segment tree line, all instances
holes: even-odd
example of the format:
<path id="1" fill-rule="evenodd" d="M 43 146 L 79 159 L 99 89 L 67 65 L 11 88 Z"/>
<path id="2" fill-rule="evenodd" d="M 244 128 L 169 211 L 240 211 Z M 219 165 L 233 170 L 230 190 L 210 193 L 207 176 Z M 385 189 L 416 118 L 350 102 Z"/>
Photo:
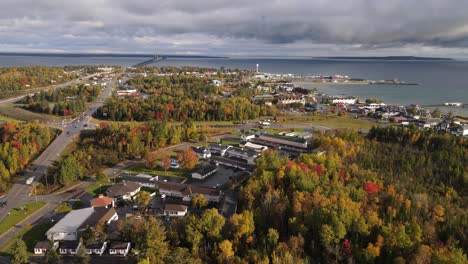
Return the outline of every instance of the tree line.
<path id="1" fill-rule="evenodd" d="M 92 85 L 87 86 L 82 84 L 83 85 L 65 87 L 65 88 L 46 91 L 41 91 L 32 95 L 29 95 L 23 98 L 19 103 L 23 104 L 23 108 L 31 111 L 48 114 L 60 115 L 64 116 L 71 115 L 84 111 L 86 108 L 86 103 L 94 101 L 101 93 L 101 89 L 100 85 Z"/>
<path id="2" fill-rule="evenodd" d="M 0 125 L 0 192 L 6 191 L 10 182 L 15 174 L 25 169 L 28 164 L 49 144 L 56 134 L 50 129 L 36 122 L 28 123 L 23 123 L 9 122 Z"/>
<path id="3" fill-rule="evenodd" d="M 60 83 L 64 82 L 78 78 L 78 73 L 69 73 L 64 70 L 64 68 L 56 67 L 30 66 L 26 66 L 24 67 L 0 67 L 0 91 L 16 91 L 55 84 L 53 82 Z"/>
<path id="4" fill-rule="evenodd" d="M 115 121 L 149 121 L 154 120 L 175 121 L 184 121 L 189 119 L 197 121 L 232 121 L 256 118 L 260 116 L 271 115 L 276 115 L 276 108 L 263 105 L 256 105 L 251 103 L 249 98 L 244 97 L 222 98 L 222 92 L 219 87 L 212 85 L 207 79 L 186 75 L 178 76 L 163 76 L 137 77 L 129 80 L 128 83 L 136 87 L 140 91 L 148 95 L 148 97 L 140 98 L 129 97 L 123 98 L 114 98 L 109 100 L 97 111 L 96 116 L 102 119 L 107 119 Z"/>

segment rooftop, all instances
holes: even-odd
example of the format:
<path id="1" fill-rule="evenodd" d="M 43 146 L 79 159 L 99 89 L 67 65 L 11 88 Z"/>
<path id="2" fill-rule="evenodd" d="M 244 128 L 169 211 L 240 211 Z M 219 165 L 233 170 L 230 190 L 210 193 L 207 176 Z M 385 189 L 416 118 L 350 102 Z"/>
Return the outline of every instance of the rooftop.
<path id="1" fill-rule="evenodd" d="M 37 242 L 34 248 L 43 249 L 48 249 L 52 248 L 52 243 L 49 241 L 41 241 Z"/>
<path id="2" fill-rule="evenodd" d="M 217 166 L 214 165 L 208 162 L 204 162 L 199 164 L 198 165 L 194 172 L 196 172 L 202 175 L 204 175 L 214 171 L 218 169 Z"/>
<path id="3" fill-rule="evenodd" d="M 164 210 L 173 211 L 180 211 L 178 212 L 186 211 L 188 207 L 184 205 L 176 204 L 166 204 L 164 208 Z"/>
<path id="4" fill-rule="evenodd" d="M 109 247 L 109 249 L 127 249 L 127 247 L 128 247 L 130 243 L 128 242 L 112 242 Z"/>
<path id="5" fill-rule="evenodd" d="M 121 183 L 115 184 L 108 189 L 107 192 L 108 196 L 112 197 L 116 197 L 125 195 L 131 192 L 133 192 L 142 186 L 138 183 L 134 182 L 127 182 L 125 183 Z"/>
<path id="6" fill-rule="evenodd" d="M 90 243 L 86 245 L 86 249 L 100 249 L 104 246 L 104 242 L 96 242 L 94 243 Z"/>
<path id="7" fill-rule="evenodd" d="M 89 216 L 80 226 L 80 229 L 86 228 L 87 226 L 91 227 L 95 227 L 100 221 L 107 222 L 113 216 L 117 213 L 115 209 L 116 208 L 110 207 L 112 208 L 99 207 L 95 207 L 97 208 L 92 208 L 94 209 L 94 213 Z"/>
<path id="8" fill-rule="evenodd" d="M 289 141 L 300 143 L 305 143 L 307 140 L 303 138 L 291 137 L 276 135 L 268 134 L 264 134 L 261 136 L 266 137 L 268 137 L 278 139 Z"/>
<path id="9" fill-rule="evenodd" d="M 89 207 L 91 208 L 87 208 L 70 211 L 67 215 L 58 222 L 51 228 L 47 231 L 48 234 L 55 233 L 72 233 L 77 231 L 78 227 L 80 227 L 94 212 L 94 208 Z"/>
<path id="10" fill-rule="evenodd" d="M 78 248 L 78 247 L 81 242 L 77 241 L 61 241 L 59 244 L 59 249 L 74 249 Z"/>
<path id="11" fill-rule="evenodd" d="M 105 207 L 111 204 L 112 204 L 113 200 L 112 198 L 105 196 L 102 194 L 100 194 L 98 198 L 93 199 L 90 201 L 91 207 Z"/>

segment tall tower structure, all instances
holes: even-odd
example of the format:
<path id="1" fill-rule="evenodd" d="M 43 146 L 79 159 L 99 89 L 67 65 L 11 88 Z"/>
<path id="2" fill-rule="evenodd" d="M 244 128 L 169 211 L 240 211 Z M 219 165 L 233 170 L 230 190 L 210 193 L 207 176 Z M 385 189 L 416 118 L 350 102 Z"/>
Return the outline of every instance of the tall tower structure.
<path id="1" fill-rule="evenodd" d="M 256 72 L 259 73 L 259 64 L 256 64 Z"/>

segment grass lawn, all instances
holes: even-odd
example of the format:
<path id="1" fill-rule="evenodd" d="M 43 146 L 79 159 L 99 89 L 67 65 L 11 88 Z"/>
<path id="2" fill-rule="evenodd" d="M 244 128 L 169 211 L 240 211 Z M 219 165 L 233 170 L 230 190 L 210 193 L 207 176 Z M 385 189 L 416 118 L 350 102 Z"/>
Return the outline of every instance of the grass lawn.
<path id="1" fill-rule="evenodd" d="M 85 189 L 87 193 L 88 193 L 96 197 L 100 194 L 103 193 L 105 193 L 107 189 L 111 186 L 111 183 L 106 181 L 107 182 L 100 182 L 98 181 L 90 185 Z"/>
<path id="2" fill-rule="evenodd" d="M 148 174 L 153 174 L 163 176 L 169 176 L 184 177 L 185 171 L 181 169 L 170 169 L 166 172 L 162 170 L 158 169 L 147 168 L 144 164 L 136 164 L 132 166 L 131 166 L 126 169 L 126 171 L 132 174 L 141 174 L 139 173 Z"/>
<path id="3" fill-rule="evenodd" d="M 22 230 L 13 238 L 7 242 L 0 248 L 0 252 L 6 254 L 10 254 L 10 251 L 13 240 L 17 238 L 21 238 L 26 244 L 29 255 L 34 255 L 34 248 L 35 244 L 39 241 L 48 240 L 45 234 L 47 230 L 51 228 L 55 224 L 52 222 L 47 222 L 36 225 L 32 226 L 28 226 Z"/>
<path id="4" fill-rule="evenodd" d="M 23 220 L 41 208 L 47 204 L 44 202 L 40 202 L 36 203 L 34 202 L 30 202 L 32 203 L 27 203 L 17 207 L 12 210 L 11 209 L 11 214 L 5 217 L 0 224 L 0 234 L 3 234 L 15 225 L 16 225 Z M 19 207 L 21 207 L 24 206 L 26 210 L 20 210 Z"/>
<path id="5" fill-rule="evenodd" d="M 69 212 L 73 209 L 72 208 L 68 203 L 65 202 L 59 205 L 55 208 L 55 212 L 60 213 L 64 213 Z"/>
<path id="6" fill-rule="evenodd" d="M 292 116 L 280 117 L 285 119 L 285 124 L 304 124 L 317 125 L 337 128 L 368 129 L 375 125 L 375 124 L 367 120 L 359 119 L 355 118 L 351 115 L 346 114 L 342 116 L 331 114 L 324 114 L 322 115 L 312 115 Z"/>
<path id="7" fill-rule="evenodd" d="M 45 122 L 60 122 L 64 118 L 62 117 L 51 115 L 42 114 L 33 112 L 23 109 L 23 108 L 12 105 L 7 105 L 9 106 L 4 106 L 0 107 L 0 113 L 13 118 L 26 121 L 39 120 Z"/>
<path id="8" fill-rule="evenodd" d="M 19 120 L 14 118 L 2 115 L 0 115 L 0 121 L 8 122 L 13 121 L 19 121 Z"/>

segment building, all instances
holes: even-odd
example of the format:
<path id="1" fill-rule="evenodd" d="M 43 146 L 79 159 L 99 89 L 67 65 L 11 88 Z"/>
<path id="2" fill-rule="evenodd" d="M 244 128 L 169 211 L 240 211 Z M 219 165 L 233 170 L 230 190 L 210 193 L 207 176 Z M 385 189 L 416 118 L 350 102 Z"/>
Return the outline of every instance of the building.
<path id="1" fill-rule="evenodd" d="M 140 184 L 142 186 L 151 188 L 155 188 L 157 184 L 155 183 L 158 181 L 159 177 L 157 176 L 145 174 L 138 174 L 136 175 L 126 173 L 122 175 L 122 182 L 127 183 L 131 182 Z"/>
<path id="2" fill-rule="evenodd" d="M 333 104 L 346 104 L 344 105 L 353 104 L 357 104 L 358 102 L 358 98 L 354 97 L 347 97 L 345 98 L 331 98 L 330 101 Z"/>
<path id="3" fill-rule="evenodd" d="M 223 83 L 223 82 L 219 80 L 212 80 L 212 84 L 218 87 L 224 84 Z"/>
<path id="4" fill-rule="evenodd" d="M 305 149 L 308 147 L 308 142 L 307 140 L 303 138 L 289 137 L 284 136 L 267 134 L 263 134 L 258 137 L 258 139 L 262 142 L 277 146 L 286 146 L 298 148 Z"/>
<path id="5" fill-rule="evenodd" d="M 64 240 L 69 241 L 73 241 L 78 239 L 78 230 L 81 225 L 94 213 L 94 208 L 89 207 L 91 208 L 87 208 L 70 211 L 69 213 L 52 227 L 46 233 L 47 238 L 51 241 L 59 241 Z"/>
<path id="6" fill-rule="evenodd" d="M 37 242 L 34 248 L 34 254 L 44 254 L 49 250 L 51 249 L 54 250 L 57 248 L 59 243 L 58 242 L 54 242 L 52 246 L 52 242 L 48 241 L 40 241 L 38 242 Z"/>
<path id="7" fill-rule="evenodd" d="M 242 162 L 246 162 L 246 163 L 251 165 L 255 164 L 255 160 L 258 156 L 257 152 L 253 150 L 230 147 L 226 152 L 225 156 L 235 159 Z"/>
<path id="8" fill-rule="evenodd" d="M 210 202 L 219 202 L 222 195 L 222 191 L 214 188 L 197 187 L 189 185 L 183 184 L 165 182 L 163 183 L 159 183 L 159 191 L 161 195 L 165 195 L 171 197 L 182 198 L 183 201 L 191 201 L 191 199 L 194 195 L 201 194 Z"/>
<path id="9" fill-rule="evenodd" d="M 258 153 L 264 152 L 264 151 L 268 150 L 268 147 L 266 146 L 261 145 L 249 142 L 244 142 L 246 143 L 242 143 L 241 146 L 247 149 L 249 149 L 257 152 Z"/>
<path id="10" fill-rule="evenodd" d="M 111 197 L 117 200 L 129 200 L 135 196 L 141 189 L 141 185 L 139 183 L 133 182 L 125 182 L 123 183 L 118 183 L 111 186 L 107 191 L 107 196 Z"/>
<path id="11" fill-rule="evenodd" d="M 166 216 L 177 217 L 185 216 L 187 213 L 188 206 L 177 204 L 166 204 L 164 207 L 164 213 Z"/>
<path id="12" fill-rule="evenodd" d="M 103 207 L 107 208 L 114 207 L 114 199 L 107 197 L 102 194 L 99 194 L 98 198 L 95 198 L 90 201 L 91 208 L 92 207 Z"/>
<path id="13" fill-rule="evenodd" d="M 220 156 L 224 156 L 225 155 L 227 150 L 233 146 L 224 145 L 220 144 L 211 144 L 209 145 L 209 149 L 211 153 L 211 154 L 215 154 Z"/>
<path id="14" fill-rule="evenodd" d="M 197 146 L 199 147 L 192 147 L 192 149 L 197 155 L 200 158 L 206 159 L 211 157 L 211 153 L 209 149 L 202 146 Z"/>
<path id="15" fill-rule="evenodd" d="M 218 167 L 208 162 L 203 162 L 199 164 L 198 165 L 194 172 L 191 173 L 191 177 L 195 179 L 203 180 L 204 179 L 215 173 L 218 169 Z"/>
<path id="16" fill-rule="evenodd" d="M 248 141 L 254 138 L 255 138 L 256 135 L 254 134 L 242 134 L 241 136 L 241 140 L 246 141 Z"/>
<path id="17" fill-rule="evenodd" d="M 125 256 L 129 253 L 131 245 L 130 242 L 112 242 L 109 247 L 109 254 L 112 255 L 118 255 Z"/>
<path id="18" fill-rule="evenodd" d="M 96 207 L 94 208 L 90 207 L 88 208 L 80 209 L 71 211 L 63 218 L 52 227 L 46 233 L 47 238 L 51 241 L 71 241 L 78 240 L 79 232 L 84 230 L 88 227 L 93 228 L 101 221 L 106 222 L 104 223 L 108 224 L 118 219 L 117 213 L 113 207 L 109 208 L 103 207 Z"/>
<path id="19" fill-rule="evenodd" d="M 86 245 L 85 250 L 86 248 L 86 254 L 92 255 L 90 254 L 92 254 L 101 256 L 105 251 L 107 246 L 107 242 L 97 242 L 95 243 L 91 243 Z"/>
<path id="20" fill-rule="evenodd" d="M 278 104 L 286 105 L 289 104 L 293 104 L 293 103 L 305 105 L 306 101 L 304 96 L 285 96 L 287 97 L 282 97 L 278 99 Z"/>
<path id="21" fill-rule="evenodd" d="M 82 245 L 82 243 L 78 241 L 64 241 L 59 243 L 59 254 L 64 255 L 75 255 L 77 254 L 79 249 Z"/>

